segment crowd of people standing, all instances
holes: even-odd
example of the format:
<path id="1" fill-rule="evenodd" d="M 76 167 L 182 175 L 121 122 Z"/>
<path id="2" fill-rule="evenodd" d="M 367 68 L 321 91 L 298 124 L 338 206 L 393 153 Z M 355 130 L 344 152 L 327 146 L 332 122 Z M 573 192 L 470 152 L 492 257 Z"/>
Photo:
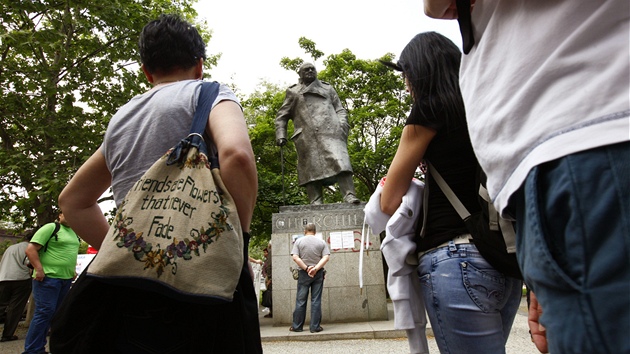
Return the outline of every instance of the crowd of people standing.
<path id="1" fill-rule="evenodd" d="M 487 176 L 488 192 L 496 209 L 516 226 L 516 253 L 525 284 L 533 291 L 529 320 L 533 341 L 542 353 L 630 353 L 630 194 L 630 99 L 628 54 L 630 50 L 629 1 L 467 0 L 424 0 L 425 13 L 433 18 L 458 20 L 464 41 L 464 53 L 449 39 L 435 32 L 422 32 L 410 40 L 393 67 L 401 72 L 413 104 L 381 193 L 380 208 L 391 216 L 399 206 L 417 167 L 430 160 L 469 210 L 476 210 L 475 167 L 479 164 Z M 118 207 L 131 187 L 156 159 L 188 132 L 203 75 L 205 44 L 195 27 L 176 15 L 163 15 L 147 24 L 140 35 L 139 48 L 143 71 L 151 89 L 128 102 L 111 119 L 101 146 L 81 167 L 59 196 L 59 223 L 45 225 L 27 242 L 8 249 L 0 268 L 0 301 L 10 302 L 1 341 L 15 340 L 14 329 L 30 285 L 35 299 L 35 314 L 26 338 L 25 354 L 44 352 L 50 323 L 72 283 L 80 237 L 98 249 L 110 227 L 98 206 L 98 198 L 111 186 Z M 481 256 L 466 226 L 431 179 L 427 180 L 430 193 L 425 205 L 425 232 L 417 237 L 417 273 L 427 311 L 441 353 L 503 353 L 519 302 L 523 282 L 499 272 Z M 127 352 L 169 346 L 185 352 L 213 348 L 218 352 L 262 353 L 257 308 L 258 297 L 252 289 L 250 269 L 245 258 L 233 303 L 196 305 L 189 316 L 167 317 L 153 308 L 168 299 L 147 290 L 101 283 L 102 293 L 114 298 L 145 298 L 130 309 L 120 305 L 105 315 L 103 324 L 114 323 L 123 310 L 145 319 L 145 327 L 131 339 L 123 327 L 112 326 L 107 340 L 81 341 L 53 332 L 50 343 L 52 352 Z M 204 130 L 218 152 L 225 187 L 235 200 L 246 248 L 258 189 L 256 164 L 241 103 L 231 89 L 222 83 Z M 322 332 L 320 295 L 330 254 L 327 243 L 316 237 L 315 224 L 308 224 L 290 252 L 299 269 L 296 304 L 290 331 L 302 332 L 309 290 L 311 294 L 311 333 Z M 336 170 L 346 203 L 358 203 L 351 180 L 351 165 Z M 329 87 L 318 82 L 313 64 L 301 67 L 302 83 L 293 100 L 316 83 L 319 94 Z M 174 322 L 185 332 L 207 337 L 200 343 L 155 335 Z M 312 204 L 322 203 L 321 187 L 333 181 L 326 178 L 304 181 Z M 183 301 L 166 306 L 174 313 L 193 304 Z M 286 104 L 280 116 L 285 125 L 293 110 Z M 271 262 L 263 266 L 271 294 Z M 276 143 L 281 146 L 287 142 L 283 124 Z M 346 121 L 338 127 L 346 138 L 352 123 Z M 25 258 L 35 270 L 27 272 Z"/>

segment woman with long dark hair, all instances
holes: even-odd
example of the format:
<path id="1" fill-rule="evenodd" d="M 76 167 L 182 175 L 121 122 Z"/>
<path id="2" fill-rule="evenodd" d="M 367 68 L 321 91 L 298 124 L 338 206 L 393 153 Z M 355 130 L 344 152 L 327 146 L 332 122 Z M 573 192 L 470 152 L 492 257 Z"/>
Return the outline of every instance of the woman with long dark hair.
<path id="1" fill-rule="evenodd" d="M 418 270 L 427 312 L 441 353 L 505 353 L 505 346 L 521 297 L 522 281 L 504 275 L 492 267 L 479 253 L 464 223 L 434 180 L 428 176 L 429 197 L 426 206 L 425 233 L 417 236 Z M 467 209 L 472 213 L 480 210 L 476 181 L 477 161 L 469 139 L 464 106 L 458 81 L 461 52 L 449 39 L 435 32 L 417 34 L 403 50 L 397 63 L 384 63 L 402 72 L 407 88 L 413 99 L 412 109 L 403 131 L 398 149 L 388 171 L 380 202 L 382 211 L 391 215 L 399 206 L 419 165 L 426 159 L 431 162 Z"/>

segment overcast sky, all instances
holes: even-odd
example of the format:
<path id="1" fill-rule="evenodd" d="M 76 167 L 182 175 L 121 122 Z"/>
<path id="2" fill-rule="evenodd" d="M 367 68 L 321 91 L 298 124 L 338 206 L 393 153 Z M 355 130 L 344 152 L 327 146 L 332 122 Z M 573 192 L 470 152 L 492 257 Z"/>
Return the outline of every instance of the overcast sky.
<path id="1" fill-rule="evenodd" d="M 245 94 L 252 93 L 262 79 L 284 87 L 297 82 L 297 74 L 281 68 L 279 64 L 281 58 L 285 56 L 292 58 L 299 57 L 309 62 L 311 58 L 298 46 L 298 38 L 305 37 L 315 42 L 316 48 L 324 53 L 324 57 L 314 64 L 318 69 L 323 68 L 322 59 L 331 54 L 337 54 L 347 48 L 359 58 L 369 60 L 376 59 L 387 53 L 399 54 L 412 37 L 421 32 L 435 31 L 443 34 L 462 47 L 457 21 L 434 20 L 424 16 L 422 0 L 384 0 L 380 1 L 334 0 L 301 1 L 289 0 L 226 0 L 222 1 L 200 0 L 195 7 L 201 17 L 205 19 L 214 34 L 207 48 L 207 54 L 223 53 L 219 63 L 210 73 L 213 80 L 225 83 L 233 83 Z"/>
<path id="2" fill-rule="evenodd" d="M 277 0 L 262 1 L 254 0 L 199 0 L 195 7 L 201 17 L 206 19 L 213 35 L 207 47 L 207 54 L 222 53 L 222 57 L 210 73 L 212 80 L 235 85 L 245 95 L 252 93 L 263 79 L 284 88 L 297 82 L 297 74 L 281 68 L 279 64 L 281 58 L 285 56 L 292 58 L 299 57 L 309 62 L 311 58 L 298 46 L 298 38 L 305 37 L 315 42 L 317 49 L 324 52 L 324 57 L 314 64 L 318 69 L 323 68 L 322 59 L 331 54 L 337 54 L 347 48 L 360 59 L 371 60 L 379 58 L 388 52 L 398 56 L 406 44 L 419 32 L 436 31 L 448 37 L 461 49 L 461 39 L 456 21 L 434 20 L 424 16 L 422 0 L 363 0 L 319 0 L 315 1 Z M 101 203 L 101 209 L 108 211 L 113 207 L 113 203 Z"/>

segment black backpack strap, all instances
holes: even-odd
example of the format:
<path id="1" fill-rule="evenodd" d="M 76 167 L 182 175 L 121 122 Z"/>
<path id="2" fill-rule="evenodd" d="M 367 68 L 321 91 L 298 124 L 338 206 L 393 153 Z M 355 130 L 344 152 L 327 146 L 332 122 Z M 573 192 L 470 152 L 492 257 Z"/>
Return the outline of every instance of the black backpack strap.
<path id="1" fill-rule="evenodd" d="M 485 172 L 483 175 L 483 181 L 479 181 L 479 196 L 485 200 L 489 221 L 489 230 L 494 231 L 501 232 L 506 246 L 507 253 L 516 253 L 516 237 L 514 228 L 511 222 L 508 220 L 501 218 L 491 201 L 489 194 L 483 184 L 485 181 Z M 431 163 L 427 161 L 429 170 L 435 179 L 438 185 L 460 216 L 464 221 L 471 215 L 470 213 L 456 196 L 450 187 Z M 480 170 L 482 174 L 484 172 Z"/>
<path id="2" fill-rule="evenodd" d="M 423 208 L 422 225 L 420 233 L 420 238 L 424 238 L 426 234 L 426 228 L 428 213 L 429 191 L 429 176 L 430 176 L 428 164 L 429 164 L 428 160 L 424 160 L 427 164 L 427 171 L 425 174 L 425 181 L 423 193 L 423 197 L 422 208 Z"/>
<path id="3" fill-rule="evenodd" d="M 61 223 L 55 222 L 55 228 L 53 232 L 46 243 L 43 248 L 43 252 L 46 252 L 50 241 L 53 237 L 55 237 L 55 241 L 58 241 L 58 236 L 57 234 L 60 228 L 60 224 Z"/>
<path id="4" fill-rule="evenodd" d="M 508 220 L 501 217 L 496 209 L 493 205 L 487 190 L 483 184 L 479 184 L 479 195 L 484 199 L 487 204 L 489 219 L 489 228 L 493 231 L 501 231 L 505 242 L 508 253 L 516 253 L 516 236 L 514 227 L 511 221 Z"/>
<path id="5" fill-rule="evenodd" d="M 468 54 L 472 48 L 474 46 L 475 42 L 471 17 L 471 0 L 456 0 L 457 11 L 458 15 L 457 21 L 458 21 L 462 38 L 463 46 L 463 50 L 464 54 Z"/>

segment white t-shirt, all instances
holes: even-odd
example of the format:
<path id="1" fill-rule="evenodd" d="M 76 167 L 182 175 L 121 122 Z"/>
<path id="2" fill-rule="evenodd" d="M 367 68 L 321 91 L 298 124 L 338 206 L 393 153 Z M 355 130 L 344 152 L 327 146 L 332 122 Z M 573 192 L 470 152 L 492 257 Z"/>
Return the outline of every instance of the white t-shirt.
<path id="1" fill-rule="evenodd" d="M 630 140 L 630 29 L 629 24 L 630 0 L 588 1 L 564 0 L 478 0 L 472 13 L 472 19 L 476 44 L 468 55 L 463 56 L 460 77 L 461 88 L 466 107 L 471 142 L 480 163 L 488 175 L 488 189 L 497 209 L 503 212 L 512 194 L 520 187 L 530 170 L 537 165 L 580 151 Z"/>
<path id="2" fill-rule="evenodd" d="M 118 110 L 109 123 L 101 149 L 105 157 L 107 166 L 112 175 L 112 186 L 115 202 L 118 207 L 135 182 L 164 154 L 175 145 L 189 133 L 197 103 L 202 81 L 198 80 L 185 80 L 155 88 L 133 98 L 126 104 Z M 212 107 L 223 100 L 230 100 L 240 104 L 233 92 L 226 85 L 221 85 L 219 94 Z"/>
<path id="3" fill-rule="evenodd" d="M 29 243 L 30 242 L 24 241 L 19 243 L 12 245 L 6 249 L 0 261 L 0 282 L 5 281 L 27 280 L 32 278 L 29 267 L 28 269 L 25 251 Z"/>

